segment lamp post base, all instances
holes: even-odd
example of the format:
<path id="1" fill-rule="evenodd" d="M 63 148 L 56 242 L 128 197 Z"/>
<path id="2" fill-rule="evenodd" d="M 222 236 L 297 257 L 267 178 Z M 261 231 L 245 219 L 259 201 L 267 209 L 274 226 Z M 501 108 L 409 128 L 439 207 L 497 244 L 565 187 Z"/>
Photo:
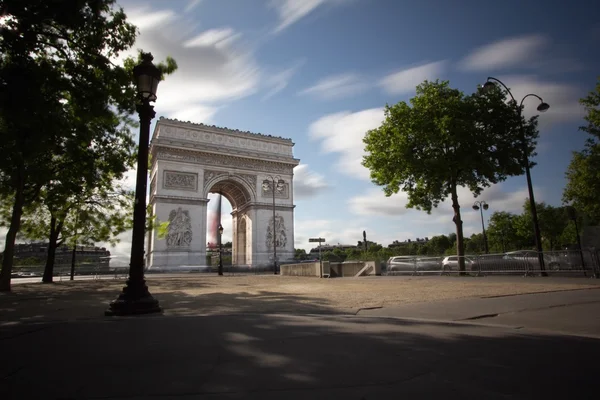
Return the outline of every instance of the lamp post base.
<path id="1" fill-rule="evenodd" d="M 149 292 L 144 280 L 139 283 L 133 283 L 129 280 L 118 298 L 110 303 L 109 309 L 105 311 L 105 316 L 119 316 L 136 315 L 156 313 L 161 313 L 162 310 L 157 299 L 154 298 Z"/>

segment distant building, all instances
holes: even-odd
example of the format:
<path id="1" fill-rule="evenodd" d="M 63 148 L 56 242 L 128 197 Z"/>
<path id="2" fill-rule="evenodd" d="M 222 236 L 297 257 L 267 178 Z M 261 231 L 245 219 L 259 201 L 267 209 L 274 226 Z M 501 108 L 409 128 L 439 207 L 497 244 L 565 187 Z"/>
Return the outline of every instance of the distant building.
<path id="1" fill-rule="evenodd" d="M 402 242 L 395 240 L 390 244 L 388 246 L 390 249 L 409 246 L 409 245 L 414 244 L 421 245 L 426 244 L 429 240 L 428 236 L 424 238 L 417 238 L 414 240 L 408 239 Z"/>
<path id="2" fill-rule="evenodd" d="M 77 246 L 75 258 L 78 264 L 84 263 L 88 263 L 104 267 L 108 267 L 110 262 L 110 251 L 103 247 L 89 246 Z M 27 259 L 32 260 L 39 260 L 40 265 L 46 262 L 48 248 L 48 243 L 38 243 L 16 244 L 14 255 L 17 266 L 19 261 Z M 55 260 L 55 264 L 70 264 L 72 259 L 72 254 L 73 248 L 65 245 L 61 245 L 56 248 Z"/>
<path id="3" fill-rule="evenodd" d="M 332 251 L 336 249 L 342 249 L 340 250 L 345 251 L 348 249 L 360 249 L 355 245 L 345 245 L 339 244 L 335 245 L 331 245 L 327 244 L 329 245 L 322 245 L 320 248 L 321 253 Z M 311 258 L 318 258 L 319 254 L 319 247 L 315 247 L 317 248 L 312 248 L 308 254 L 310 259 Z"/>

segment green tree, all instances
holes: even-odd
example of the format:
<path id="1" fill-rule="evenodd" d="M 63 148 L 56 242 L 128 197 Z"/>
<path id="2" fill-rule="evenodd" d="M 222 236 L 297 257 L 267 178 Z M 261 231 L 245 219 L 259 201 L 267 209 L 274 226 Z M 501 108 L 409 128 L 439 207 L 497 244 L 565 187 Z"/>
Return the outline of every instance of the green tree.
<path id="1" fill-rule="evenodd" d="M 0 130 L 4 139 L 0 145 L 0 151 L 11 156 L 0 160 L 0 193 L 3 199 L 12 198 L 11 212 L 0 278 L 0 290 L 9 290 L 15 239 L 20 228 L 23 206 L 46 192 L 58 208 L 46 204 L 57 219 L 66 218 L 61 201 L 76 192 L 80 185 L 91 189 L 98 183 L 98 174 L 110 171 L 116 179 L 125 165 L 113 161 L 122 153 L 130 153 L 132 141 L 128 129 L 133 123 L 129 116 L 134 112 L 136 91 L 131 72 L 135 59 L 126 60 L 124 66 L 116 66 L 110 61 L 134 44 L 137 28 L 127 22 L 122 9 L 113 8 L 115 0 L 65 0 L 59 4 L 42 0 L 21 1 L 5 0 L 0 5 L 0 15 L 4 16 L 0 24 L 0 82 L 3 88 L 0 98 Z M 173 69 L 177 66 L 172 59 L 167 59 L 166 69 Z M 113 156 L 112 165 L 101 167 L 100 161 L 110 163 L 108 156 Z M 108 158 L 95 158 L 103 151 Z"/>
<path id="2" fill-rule="evenodd" d="M 517 249 L 521 244 L 521 239 L 518 234 L 515 223 L 517 215 L 508 212 L 498 211 L 491 215 L 486 231 L 489 247 L 491 252 L 505 252 Z"/>
<path id="3" fill-rule="evenodd" d="M 466 241 L 465 248 L 467 254 L 481 254 L 485 252 L 485 244 L 484 239 L 482 233 L 475 233 L 477 234 L 472 234 L 470 238 Z"/>
<path id="4" fill-rule="evenodd" d="M 346 249 L 345 254 L 346 252 L 346 259 L 354 260 L 359 259 L 364 252 L 360 250 L 357 248 L 348 248 L 350 249 Z"/>
<path id="5" fill-rule="evenodd" d="M 430 250 L 429 255 L 443 255 L 446 251 L 452 247 L 452 243 L 449 238 L 445 235 L 438 235 L 431 238 L 427 244 L 427 246 Z"/>
<path id="6" fill-rule="evenodd" d="M 538 204 L 536 201 L 536 207 L 538 214 L 538 221 L 544 247 L 549 251 L 556 250 L 561 246 L 561 237 L 569 222 L 567 211 L 562 207 L 554 207 L 543 202 Z M 522 215 L 517 220 L 517 232 L 528 244 L 533 242 L 532 230 L 533 222 L 529 200 L 525 201 Z"/>
<path id="7" fill-rule="evenodd" d="M 563 201 L 584 212 L 594 224 L 600 223 L 600 183 L 600 78 L 597 80 L 595 90 L 589 93 L 587 97 L 581 99 L 580 103 L 585 107 L 586 113 L 585 119 L 588 124 L 579 128 L 589 135 L 583 150 L 579 152 L 574 152 L 566 173 L 567 182 L 563 194 Z"/>
<path id="8" fill-rule="evenodd" d="M 305 249 L 295 249 L 295 254 L 294 259 L 299 260 L 303 260 L 307 259 L 307 254 Z"/>
<path id="9" fill-rule="evenodd" d="M 345 251 L 340 248 L 337 247 L 333 249 L 333 255 L 334 255 L 336 260 L 339 261 L 343 261 L 346 259 L 346 255 Z"/>
<path id="10" fill-rule="evenodd" d="M 525 123 L 524 132 L 529 152 L 533 150 L 537 136 L 536 119 L 519 121 L 513 105 L 506 102 L 506 95 L 499 87 L 489 92 L 480 91 L 470 96 L 450 87 L 448 82 L 425 82 L 417 87 L 417 95 L 407 103 L 403 101 L 385 108 L 385 119 L 381 127 L 368 131 L 364 139 L 366 154 L 362 164 L 370 170 L 371 181 L 383 187 L 385 195 L 389 196 L 402 190 L 408 194 L 407 207 L 430 212 L 449 196 L 452 203 L 456 228 L 458 256 L 464 256 L 463 230 L 458 193 L 458 186 L 468 187 L 476 196 L 480 194 L 484 188 L 504 180 L 509 176 L 522 174 L 524 168 L 522 139 L 519 128 L 519 122 Z M 460 257 L 460 270 L 465 271 L 464 260 Z"/>
<path id="11" fill-rule="evenodd" d="M 93 245 L 97 242 L 101 241 L 115 244 L 117 235 L 131 228 L 131 214 L 133 198 L 132 194 L 106 187 L 99 186 L 86 193 L 76 193 L 69 197 L 62 197 L 63 203 L 59 206 L 46 191 L 42 190 L 39 202 L 32 203 L 25 207 L 22 218 L 20 236 L 30 240 L 48 240 L 43 282 L 48 283 L 52 281 L 56 249 L 64 243 L 74 249 L 78 245 Z M 2 213 L 6 215 L 8 210 L 4 209 Z"/>

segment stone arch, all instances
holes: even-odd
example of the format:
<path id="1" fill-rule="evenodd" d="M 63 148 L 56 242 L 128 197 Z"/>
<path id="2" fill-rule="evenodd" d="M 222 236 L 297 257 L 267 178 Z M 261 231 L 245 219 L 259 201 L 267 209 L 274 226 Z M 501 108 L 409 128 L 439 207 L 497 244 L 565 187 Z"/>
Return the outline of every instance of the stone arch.
<path id="1" fill-rule="evenodd" d="M 249 203 L 256 201 L 256 188 L 250 186 L 247 181 L 238 176 L 229 174 L 221 174 L 211 178 L 204 184 L 204 194 L 206 197 L 210 193 L 218 193 L 223 195 L 230 203 L 234 211 Z"/>
<path id="2" fill-rule="evenodd" d="M 232 263 L 235 265 L 243 266 L 252 264 L 252 244 L 254 239 L 252 233 L 252 222 L 248 215 L 239 212 L 239 210 L 256 201 L 256 190 L 250 186 L 247 180 L 234 174 L 220 174 L 207 181 L 204 188 L 206 197 L 210 193 L 219 193 L 228 200 L 231 205 L 232 209 L 233 222 L 232 227 Z"/>
<path id="3" fill-rule="evenodd" d="M 235 229 L 236 234 L 234 246 L 236 251 L 234 256 L 235 264 L 240 265 L 248 265 L 252 263 L 252 243 L 251 239 L 252 223 L 246 214 L 242 214 L 237 219 L 237 225 Z"/>
<path id="4" fill-rule="evenodd" d="M 148 234 L 148 268 L 176 268 L 184 266 L 206 266 L 211 262 L 207 257 L 207 212 L 210 192 L 220 193 L 231 203 L 233 246 L 240 264 L 259 267 L 272 266 L 271 254 L 275 252 L 265 242 L 265 235 L 274 211 L 284 223 L 278 224 L 288 240 L 277 243 L 277 256 L 280 260 L 294 258 L 294 239 L 293 168 L 300 163 L 293 155 L 293 141 L 289 139 L 237 130 L 161 118 L 156 123 L 150 146 L 153 164 L 150 173 L 150 204 L 153 214 L 158 221 L 167 221 L 173 213 L 181 216 L 177 220 L 177 233 L 184 233 L 169 241 L 162 239 L 155 230 Z M 286 192 L 274 194 L 261 186 L 264 180 L 281 179 L 285 181 Z"/>

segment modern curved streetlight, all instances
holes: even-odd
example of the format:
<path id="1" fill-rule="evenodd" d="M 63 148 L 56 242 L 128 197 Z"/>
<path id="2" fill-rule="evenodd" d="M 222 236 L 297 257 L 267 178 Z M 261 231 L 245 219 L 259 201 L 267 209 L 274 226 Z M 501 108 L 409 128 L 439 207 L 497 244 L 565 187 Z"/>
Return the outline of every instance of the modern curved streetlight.
<path id="1" fill-rule="evenodd" d="M 488 254 L 489 252 L 488 244 L 484 223 L 483 214 L 483 210 L 488 210 L 489 206 L 485 201 L 475 201 L 475 202 L 472 208 L 477 211 L 478 210 L 480 211 L 481 217 L 482 230 L 483 234 L 485 253 Z"/>
<path id="2" fill-rule="evenodd" d="M 157 99 L 156 93 L 158 84 L 161 79 L 161 71 L 152 63 L 153 57 L 150 53 L 143 53 L 141 63 L 133 68 L 133 74 L 137 85 L 138 97 L 139 102 L 136 108 L 140 118 L 140 129 L 137 164 L 137 169 L 133 224 L 129 278 L 119 297 L 110 304 L 110 308 L 106 311 L 105 315 L 128 315 L 153 313 L 162 311 L 157 300 L 151 295 L 145 283 L 144 276 L 144 247 L 146 216 L 146 202 L 148 163 L 148 146 L 151 120 L 155 117 L 154 107 L 150 103 Z"/>
<path id="3" fill-rule="evenodd" d="M 267 176 L 267 179 L 264 180 L 262 184 L 263 190 L 267 191 L 270 190 L 272 191 L 273 211 L 273 252 L 274 274 L 277 274 L 277 256 L 276 249 L 277 245 L 276 236 L 276 219 L 275 192 L 282 193 L 285 186 L 285 181 L 279 176 Z"/>
<path id="4" fill-rule="evenodd" d="M 530 205 L 532 215 L 536 248 L 542 276 L 546 276 L 541 237 L 532 183 L 529 164 L 529 159 L 528 148 L 522 118 L 523 103 L 526 98 L 530 97 L 535 97 L 541 101 L 537 108 L 538 112 L 546 112 L 550 107 L 548 103 L 544 102 L 542 98 L 535 94 L 531 93 L 524 96 L 518 104 L 509 88 L 503 82 L 496 78 L 492 77 L 488 77 L 486 82 L 482 88 L 486 92 L 496 88 L 496 82 L 506 89 L 512 100 L 518 114 L 522 144 L 524 152 L 524 161 L 528 188 Z"/>
<path id="5" fill-rule="evenodd" d="M 223 227 L 220 223 L 218 227 L 219 253 L 218 274 L 218 275 L 222 276 L 223 274 L 222 253 L 222 236 L 224 229 Z"/>

